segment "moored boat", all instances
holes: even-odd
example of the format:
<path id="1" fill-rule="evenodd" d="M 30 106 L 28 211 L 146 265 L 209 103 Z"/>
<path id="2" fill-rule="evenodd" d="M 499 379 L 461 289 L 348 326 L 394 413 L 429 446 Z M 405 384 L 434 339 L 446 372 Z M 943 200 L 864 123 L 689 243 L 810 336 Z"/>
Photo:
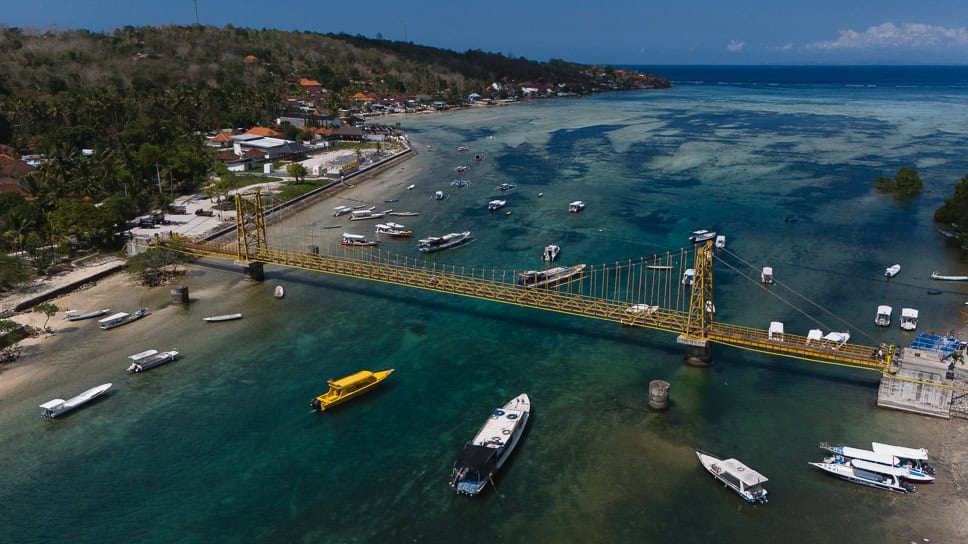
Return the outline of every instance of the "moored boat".
<path id="1" fill-rule="evenodd" d="M 890 325 L 893 310 L 891 306 L 887 305 L 878 305 L 876 313 L 874 323 L 878 326 L 886 327 Z"/>
<path id="2" fill-rule="evenodd" d="M 901 268 L 900 264 L 895 264 L 885 269 L 885 276 L 889 278 L 896 276 L 899 272 Z"/>
<path id="3" fill-rule="evenodd" d="M 455 170 L 459 173 L 466 171 L 469 167 L 466 165 L 458 165 Z"/>
<path id="4" fill-rule="evenodd" d="M 549 262 L 554 262 L 558 257 L 560 253 L 560 246 L 556 244 L 550 244 L 545 247 L 542 256 L 542 261 Z"/>
<path id="5" fill-rule="evenodd" d="M 218 322 L 236 320 L 241 319 L 244 315 L 240 313 L 234 313 L 232 314 L 226 314 L 210 316 L 203 318 L 203 321 L 210 322 Z"/>
<path id="6" fill-rule="evenodd" d="M 766 284 L 771 284 L 775 283 L 774 273 L 773 272 L 773 268 L 768 266 L 762 267 L 761 276 L 761 283 Z"/>
<path id="7" fill-rule="evenodd" d="M 689 268 L 684 271 L 683 276 L 681 282 L 684 285 L 693 285 L 695 278 L 695 269 Z"/>
<path id="8" fill-rule="evenodd" d="M 725 460 L 698 449 L 695 452 L 702 466 L 715 478 L 750 503 L 768 503 L 768 494 L 766 489 L 761 485 L 769 480 L 764 476 L 733 457 Z"/>
<path id="9" fill-rule="evenodd" d="M 128 372 L 141 373 L 147 370 L 177 359 L 180 355 L 178 351 L 174 350 L 163 352 L 157 350 L 151 349 L 132 355 L 128 357 L 131 363 L 127 369 Z"/>
<path id="10" fill-rule="evenodd" d="M 917 327 L 919 316 L 919 312 L 917 309 L 909 308 L 901 308 L 900 328 L 904 330 L 912 331 L 916 329 Z"/>
<path id="11" fill-rule="evenodd" d="M 439 237 L 432 236 L 418 241 L 418 251 L 425 253 L 430 253 L 462 245 L 472 240 L 470 231 L 466 231 L 461 233 L 449 233 Z"/>
<path id="12" fill-rule="evenodd" d="M 826 462 L 810 462 L 809 464 L 825 472 L 851 482 L 900 493 L 912 492 L 916 489 L 914 485 L 900 480 L 900 475 L 905 471 L 899 468 L 857 459 L 852 459 L 848 463 Z"/>
<path id="13" fill-rule="evenodd" d="M 585 202 L 578 200 L 580 201 L 574 201 L 569 204 L 568 209 L 569 213 L 577 213 L 581 211 L 585 208 Z"/>
<path id="14" fill-rule="evenodd" d="M 142 308 L 133 313 L 123 312 L 119 312 L 105 318 L 98 320 L 99 327 L 104 330 L 112 329 L 139 319 L 148 314 L 148 308 Z"/>
<path id="15" fill-rule="evenodd" d="M 406 190 L 411 190 L 415 188 L 416 186 L 415 184 L 411 184 L 406 187 Z"/>
<path id="16" fill-rule="evenodd" d="M 64 319 L 70 321 L 76 321 L 88 319 L 101 316 L 110 313 L 111 309 L 103 309 L 84 313 L 82 313 L 76 310 L 69 310 L 65 311 Z"/>
<path id="17" fill-rule="evenodd" d="M 532 270 L 523 272 L 518 275 L 517 284 L 522 287 L 529 288 L 552 287 L 562 285 L 582 278 L 586 267 L 584 263 L 565 267 L 561 266 L 551 268 L 543 270 Z"/>
<path id="18" fill-rule="evenodd" d="M 375 212 L 375 207 L 370 207 L 370 208 L 351 211 L 349 219 L 352 221 L 367 220 L 380 218 L 385 216 L 387 212 L 391 211 L 393 210 L 388 210 L 381 212 Z"/>
<path id="19" fill-rule="evenodd" d="M 692 232 L 688 238 L 690 242 L 694 244 L 702 242 L 713 239 L 717 236 L 717 232 L 704 229 L 700 229 Z"/>
<path id="20" fill-rule="evenodd" d="M 892 455 L 900 460 L 900 466 L 919 471 L 929 475 L 935 475 L 935 468 L 928 463 L 928 450 L 924 448 L 913 448 L 898 446 L 875 442 L 872 442 L 872 450 L 876 452 Z"/>
<path id="21" fill-rule="evenodd" d="M 78 407 L 100 396 L 108 390 L 112 385 L 112 383 L 107 383 L 89 389 L 78 395 L 66 400 L 62 399 L 53 399 L 38 406 L 41 408 L 41 415 L 46 418 L 54 418 Z"/>
<path id="22" fill-rule="evenodd" d="M 388 223 L 376 224 L 376 233 L 379 235 L 394 237 L 410 237 L 414 234 L 412 230 L 405 230 L 405 226 L 394 222 L 386 222 Z"/>
<path id="23" fill-rule="evenodd" d="M 494 211 L 500 209 L 506 205 L 506 200 L 496 199 L 488 202 L 488 211 Z"/>
<path id="24" fill-rule="evenodd" d="M 344 246 L 351 246 L 362 247 L 375 246 L 380 243 L 377 241 L 368 241 L 364 235 L 347 233 L 344 232 L 340 244 Z"/>
<path id="25" fill-rule="evenodd" d="M 332 216 L 336 217 L 352 212 L 352 208 L 348 206 L 338 206 L 333 209 Z"/>
<path id="26" fill-rule="evenodd" d="M 930 277 L 935 280 L 952 281 L 968 281 L 968 276 L 946 275 L 938 274 L 937 272 L 933 272 Z"/>
<path id="27" fill-rule="evenodd" d="M 838 444 L 832 445 L 826 442 L 821 442 L 819 447 L 833 454 L 824 459 L 824 463 L 848 463 L 852 460 L 859 460 L 876 464 L 903 469 L 902 472 L 898 472 L 898 476 L 906 480 L 922 482 L 929 482 L 934 480 L 933 476 L 918 468 L 904 466 L 901 459 L 886 451 L 867 450 Z"/>
<path id="28" fill-rule="evenodd" d="M 720 234 L 716 236 L 714 244 L 716 248 L 720 248 L 721 249 L 726 247 L 726 236 L 721 234 Z"/>
<path id="29" fill-rule="evenodd" d="M 529 419 L 531 408 L 530 400 L 527 394 L 521 394 L 502 407 L 493 411 L 473 439 L 464 446 L 453 466 L 450 485 L 459 494 L 478 495 L 489 481 L 493 484 L 493 477 L 504 464 L 519 442 Z"/>
<path id="30" fill-rule="evenodd" d="M 282 299 L 285 295 L 285 291 L 283 286 L 281 285 L 277 285 L 274 290 L 274 294 L 275 298 Z"/>
<path id="31" fill-rule="evenodd" d="M 505 182 L 496 187 L 498 188 L 497 189 L 504 192 L 509 191 L 517 187 L 516 186 L 515 184 Z"/>
<path id="32" fill-rule="evenodd" d="M 387 378 L 394 372 L 393 368 L 377 371 L 362 370 L 342 378 L 326 380 L 329 387 L 327 392 L 312 399 L 310 403 L 313 410 L 324 411 L 370 391 Z"/>
<path id="33" fill-rule="evenodd" d="M 442 200 L 446 198 L 446 196 L 444 192 L 440 190 L 438 190 L 433 194 L 432 198 L 435 200 Z"/>

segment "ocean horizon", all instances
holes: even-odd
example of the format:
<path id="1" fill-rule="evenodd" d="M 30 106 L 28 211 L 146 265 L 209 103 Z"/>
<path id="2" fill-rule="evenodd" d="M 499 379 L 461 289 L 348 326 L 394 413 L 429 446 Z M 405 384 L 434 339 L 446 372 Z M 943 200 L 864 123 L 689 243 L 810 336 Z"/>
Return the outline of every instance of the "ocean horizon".
<path id="1" fill-rule="evenodd" d="M 154 315 L 107 333 L 81 322 L 24 362 L 51 371 L 50 386 L 0 402 L 5 444 L 0 453 L 0 542 L 37 543 L 68 537 L 74 542 L 206 543 L 211 542 L 738 542 L 952 542 L 963 538 L 965 424 L 876 408 L 878 374 L 714 346 L 711 368 L 685 366 L 673 334 L 269 265 L 264 283 L 246 282 L 233 262 L 201 259 L 184 279 L 193 297 L 188 307 L 171 306 L 169 287 L 98 292 L 96 303 L 120 309 L 149 306 Z M 343 231 L 371 234 L 372 224 L 333 218 L 332 207 L 353 202 L 418 211 L 420 216 L 399 218 L 416 233 L 412 240 L 386 240 L 380 249 L 417 259 L 416 238 L 471 229 L 474 242 L 432 255 L 434 263 L 511 271 L 538 267 L 545 244 L 561 244 L 560 264 L 607 264 L 679 250 L 700 227 L 724 233 L 732 255 L 715 264 L 716 320 L 764 328 L 781 320 L 789 332 L 849 330 L 855 343 L 907 345 L 914 335 L 872 323 L 878 304 L 921 309 L 919 332 L 965 332 L 960 316 L 968 285 L 931 281 L 930 272 L 966 273 L 961 253 L 938 233 L 932 215 L 967 172 L 968 129 L 958 114 L 968 97 L 968 69 L 923 71 L 748 67 L 655 67 L 647 70 L 672 79 L 672 89 L 612 93 L 396 118 L 418 152 L 412 158 L 270 228 L 270 243 L 295 248 L 335 248 Z M 939 481 L 902 496 L 837 480 L 806 464 L 823 459 L 820 440 L 865 447 L 873 441 L 930 449 Z M 528 430 L 511 459 L 481 496 L 457 496 L 448 484 L 453 461 L 494 409 L 521 393 L 530 395 L 534 412 Z M 739 459 L 768 477 L 769 505 L 749 505 L 711 478 L 696 461 L 695 448 Z M 384 367 L 396 370 L 380 388 L 328 413 L 313 413 L 308 400 L 326 391 L 326 379 Z M 109 380 L 111 395 L 60 420 L 42 421 L 37 404 Z M 872 181 L 912 166 L 925 181 L 924 193 L 906 200 L 875 192 Z M 182 359 L 138 375 L 125 374 L 126 356 L 148 348 L 180 350 Z M 669 410 L 648 408 L 650 380 L 671 383 Z M 789 291 L 763 289 L 749 271 L 769 265 Z M 204 325 L 202 316 L 238 312 L 244 320 Z M 487 201 L 506 197 L 511 215 L 488 213 Z M 466 189 L 451 186 L 458 164 L 469 164 Z M 898 277 L 885 280 L 884 267 L 901 263 Z M 566 212 L 573 199 L 587 202 L 579 215 Z M 287 288 L 284 300 L 271 296 L 279 283 Z M 517 186 L 507 194 L 496 189 L 505 181 Z M 444 201 L 430 198 L 437 189 L 449 193 Z"/>

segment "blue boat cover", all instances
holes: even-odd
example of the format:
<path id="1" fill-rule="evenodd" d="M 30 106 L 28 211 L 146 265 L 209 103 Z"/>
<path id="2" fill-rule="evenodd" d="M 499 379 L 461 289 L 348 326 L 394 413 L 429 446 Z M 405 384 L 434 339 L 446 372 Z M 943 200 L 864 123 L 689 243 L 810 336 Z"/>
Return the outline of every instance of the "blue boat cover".
<path id="1" fill-rule="evenodd" d="M 945 357 L 949 356 L 960 347 L 960 341 L 953 337 L 948 337 L 923 333 L 919 333 L 909 347 L 916 349 L 930 351 L 934 351 L 943 353 Z"/>

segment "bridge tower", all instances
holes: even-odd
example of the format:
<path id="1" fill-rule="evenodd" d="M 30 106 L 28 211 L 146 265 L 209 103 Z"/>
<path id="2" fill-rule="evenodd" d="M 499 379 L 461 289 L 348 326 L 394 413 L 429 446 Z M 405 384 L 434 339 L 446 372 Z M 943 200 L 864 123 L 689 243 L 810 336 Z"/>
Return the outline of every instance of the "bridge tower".
<path id="1" fill-rule="evenodd" d="M 239 193 L 235 193 L 236 207 L 237 239 L 237 258 L 236 263 L 244 267 L 247 278 L 256 281 L 264 281 L 263 263 L 259 260 L 264 249 L 268 247 L 266 222 L 260 192 L 257 188 L 250 199 L 246 199 Z"/>
<path id="2" fill-rule="evenodd" d="M 685 363 L 696 366 L 708 366 L 712 364 L 711 346 L 708 337 L 708 331 L 712 325 L 715 311 L 713 295 L 713 240 L 708 240 L 694 246 L 694 278 L 691 292 L 685 332 L 676 339 L 678 343 L 686 345 Z"/>

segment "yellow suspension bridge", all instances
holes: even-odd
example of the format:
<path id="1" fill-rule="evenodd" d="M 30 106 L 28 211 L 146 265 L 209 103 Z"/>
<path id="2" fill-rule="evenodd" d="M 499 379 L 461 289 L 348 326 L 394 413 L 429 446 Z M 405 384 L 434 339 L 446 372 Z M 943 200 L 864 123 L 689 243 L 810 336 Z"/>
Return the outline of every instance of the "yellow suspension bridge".
<path id="1" fill-rule="evenodd" d="M 251 276 L 261 280 L 263 263 L 433 291 L 612 322 L 678 334 L 677 341 L 685 345 L 689 359 L 699 363 L 709 363 L 710 342 L 758 352 L 885 373 L 894 371 L 895 346 L 874 346 L 819 339 L 715 321 L 713 289 L 714 248 L 711 240 L 674 252 L 614 264 L 587 267 L 571 281 L 550 287 L 528 288 L 518 285 L 518 272 L 448 265 L 367 248 L 346 248 L 339 246 L 328 254 L 321 254 L 315 246 L 303 251 L 271 247 L 268 241 L 266 216 L 260 194 L 256 192 L 248 196 L 236 195 L 236 239 L 228 243 L 174 235 L 157 240 L 163 247 L 188 254 L 232 259 L 247 267 Z M 683 282 L 683 276 L 692 268 L 692 282 Z"/>

